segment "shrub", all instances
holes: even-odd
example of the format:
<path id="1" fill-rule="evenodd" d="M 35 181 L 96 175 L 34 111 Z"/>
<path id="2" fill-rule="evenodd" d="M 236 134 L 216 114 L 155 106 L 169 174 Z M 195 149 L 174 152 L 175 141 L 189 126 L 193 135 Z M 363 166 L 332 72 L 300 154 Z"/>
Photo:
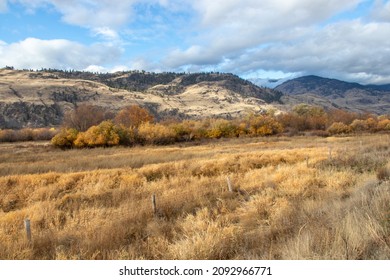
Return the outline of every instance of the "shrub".
<path id="1" fill-rule="evenodd" d="M 254 115 L 249 117 L 249 133 L 254 136 L 263 136 L 274 135 L 282 132 L 283 130 L 283 126 L 277 121 L 273 118 L 269 116 L 261 116 L 263 115 L 256 116 Z"/>
<path id="2" fill-rule="evenodd" d="M 148 123 L 143 123 L 139 126 L 138 131 L 138 136 L 142 143 L 151 144 L 167 144 L 174 143 L 175 139 L 175 131 L 169 127 L 159 124 L 154 124 L 147 122 Z"/>
<path id="3" fill-rule="evenodd" d="M 80 133 L 74 143 L 75 146 L 80 148 L 85 147 L 105 147 L 119 145 L 120 141 L 120 131 L 119 127 L 115 126 L 112 121 L 104 121 L 96 126 L 91 127 L 85 132 Z"/>
<path id="4" fill-rule="evenodd" d="M 234 137 L 238 136 L 238 129 L 236 125 L 231 121 L 221 119 L 217 120 L 213 120 L 210 124 L 211 126 L 207 134 L 209 138 L 217 138 L 226 137 L 224 138 Z"/>
<path id="5" fill-rule="evenodd" d="M 365 120 L 357 119 L 353 121 L 350 126 L 353 131 L 356 132 L 360 132 L 367 131 L 368 129 L 368 125 L 366 121 Z"/>
<path id="6" fill-rule="evenodd" d="M 32 133 L 32 137 L 34 141 L 39 141 L 50 140 L 56 135 L 57 131 L 56 129 L 52 128 L 36 128 L 38 129 L 33 129 Z"/>
<path id="7" fill-rule="evenodd" d="M 131 106 L 123 109 L 116 115 L 114 120 L 116 124 L 121 125 L 128 128 L 130 127 L 135 128 L 139 127 L 142 123 L 151 122 L 153 122 L 154 118 L 149 112 L 149 111 L 136 105 Z"/>
<path id="8" fill-rule="evenodd" d="M 372 132 L 376 132 L 377 131 L 377 127 L 378 123 L 376 119 L 371 117 L 372 118 L 369 118 L 365 120 L 366 124 L 368 130 Z"/>
<path id="9" fill-rule="evenodd" d="M 383 119 L 379 121 L 377 125 L 377 130 L 382 131 L 390 131 L 390 120 L 388 119 Z"/>
<path id="10" fill-rule="evenodd" d="M 328 113 L 330 123 L 340 122 L 346 124 L 346 125 L 350 125 L 354 120 L 358 118 L 358 115 L 355 113 L 346 111 L 339 109 L 333 109 Z"/>
<path id="11" fill-rule="evenodd" d="M 78 136 L 79 132 L 76 129 L 70 128 L 66 129 L 63 129 L 56 135 L 52 138 L 51 142 L 54 146 L 62 148 L 69 148 L 73 147 L 74 143 L 74 142 Z"/>
<path id="12" fill-rule="evenodd" d="M 353 131 L 352 130 L 349 125 L 347 125 L 341 122 L 336 122 L 332 124 L 327 130 L 329 134 L 334 135 L 347 134 Z"/>
<path id="13" fill-rule="evenodd" d="M 183 121 L 185 122 L 178 123 L 174 123 L 170 125 L 170 128 L 174 131 L 175 135 L 175 140 L 179 142 L 182 141 L 188 141 L 192 140 L 194 136 L 193 131 L 189 125 L 189 122 L 187 121 Z"/>
<path id="14" fill-rule="evenodd" d="M 4 129 L 6 130 L 0 130 L 0 142 L 13 142 L 17 141 L 16 138 L 16 134 L 14 130 L 8 129 Z"/>

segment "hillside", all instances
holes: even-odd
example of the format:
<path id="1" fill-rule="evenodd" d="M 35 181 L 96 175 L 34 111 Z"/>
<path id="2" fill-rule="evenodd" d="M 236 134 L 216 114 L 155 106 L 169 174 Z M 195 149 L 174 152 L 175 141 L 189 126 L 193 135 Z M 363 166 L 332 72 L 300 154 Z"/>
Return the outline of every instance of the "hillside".
<path id="1" fill-rule="evenodd" d="M 146 107 L 160 117 L 173 116 L 184 118 L 215 117 L 233 117 L 252 112 L 259 112 L 274 107 L 268 103 L 280 100 L 281 93 L 271 89 L 263 88 L 257 86 L 232 74 L 208 73 L 189 74 L 179 73 L 163 73 L 159 74 L 135 71 L 109 74 L 96 74 L 87 72 L 50 70 L 37 72 L 8 69 L 0 69 L 0 128 L 10 128 L 56 126 L 60 124 L 65 113 L 80 104 L 87 103 L 95 105 L 114 112 L 128 105 L 136 104 Z"/>
<path id="2" fill-rule="evenodd" d="M 282 99 L 286 104 L 308 103 L 322 106 L 326 108 L 337 108 L 361 112 L 370 112 L 380 114 L 386 114 L 390 113 L 390 85 L 363 85 L 356 83 L 351 83 L 333 79 L 324 78 L 316 76 L 306 76 L 294 79 L 285 82 L 274 89 L 280 91 L 285 95 Z"/>

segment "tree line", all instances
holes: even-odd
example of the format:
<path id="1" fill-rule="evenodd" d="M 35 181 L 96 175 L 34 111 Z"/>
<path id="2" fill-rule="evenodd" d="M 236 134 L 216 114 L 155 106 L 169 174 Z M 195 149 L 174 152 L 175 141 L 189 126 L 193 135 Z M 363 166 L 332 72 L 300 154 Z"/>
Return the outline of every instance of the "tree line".
<path id="1" fill-rule="evenodd" d="M 230 120 L 219 118 L 209 118 L 198 120 L 164 120 L 157 122 L 155 117 L 146 109 L 135 105 L 122 109 L 116 114 L 109 113 L 98 107 L 90 105 L 81 105 L 74 111 L 66 115 L 64 119 L 63 128 L 50 140 L 54 146 L 62 148 L 82 148 L 107 147 L 121 145 L 127 146 L 140 145 L 164 145 L 178 142 L 237 137 L 252 137 L 276 135 L 316 135 L 320 136 L 343 135 L 354 133 L 373 132 L 385 131 L 390 132 L 390 119 L 388 115 L 378 116 L 370 114 L 361 114 L 340 110 L 326 111 L 320 107 L 301 104 L 294 107 L 290 112 L 277 114 L 274 110 L 263 114 L 251 113 L 244 117 Z"/>

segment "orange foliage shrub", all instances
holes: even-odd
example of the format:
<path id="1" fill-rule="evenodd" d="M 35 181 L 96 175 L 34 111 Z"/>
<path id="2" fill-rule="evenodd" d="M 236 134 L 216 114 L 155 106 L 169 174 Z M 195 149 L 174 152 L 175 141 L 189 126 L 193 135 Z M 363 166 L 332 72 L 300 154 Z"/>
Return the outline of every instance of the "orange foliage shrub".
<path id="1" fill-rule="evenodd" d="M 368 130 L 368 125 L 366 121 L 365 120 L 357 119 L 353 121 L 350 126 L 353 131 L 356 132 L 363 132 Z"/>
<path id="2" fill-rule="evenodd" d="M 153 122 L 154 118 L 149 112 L 149 111 L 136 105 L 131 106 L 123 109 L 116 115 L 114 120 L 116 124 L 118 124 L 128 128 L 130 127 L 135 128 L 139 127 L 142 123 L 151 122 Z"/>
<path id="3" fill-rule="evenodd" d="M 332 124 L 327 130 L 329 134 L 334 135 L 347 134 L 352 132 L 352 129 L 347 125 L 341 122 L 336 122 Z"/>
<path id="4" fill-rule="evenodd" d="M 379 121 L 377 125 L 377 130 L 382 131 L 390 131 L 390 120 L 388 119 L 383 119 Z"/>
<path id="5" fill-rule="evenodd" d="M 151 144 L 167 144 L 174 143 L 175 139 L 175 132 L 172 128 L 165 126 L 161 124 L 154 124 L 147 122 L 148 123 L 143 123 L 139 126 L 138 131 L 138 135 L 139 139 L 142 143 Z"/>
<path id="6" fill-rule="evenodd" d="M 346 124 L 346 125 L 350 125 L 354 120 L 358 118 L 358 115 L 355 113 L 346 111 L 339 109 L 333 109 L 335 110 L 331 110 L 328 115 L 329 117 L 329 122 L 332 123 L 340 122 Z"/>
<path id="7" fill-rule="evenodd" d="M 219 120 L 212 120 L 210 124 L 210 128 L 207 134 L 209 138 L 219 138 L 223 137 L 227 138 L 234 137 L 238 136 L 238 127 L 231 121 L 226 120 L 222 119 L 217 119 Z"/>
<path id="8" fill-rule="evenodd" d="M 274 135 L 282 132 L 283 128 L 282 124 L 277 121 L 273 118 L 269 116 L 257 115 L 259 116 L 253 115 L 249 117 L 249 134 L 255 136 L 263 136 Z"/>

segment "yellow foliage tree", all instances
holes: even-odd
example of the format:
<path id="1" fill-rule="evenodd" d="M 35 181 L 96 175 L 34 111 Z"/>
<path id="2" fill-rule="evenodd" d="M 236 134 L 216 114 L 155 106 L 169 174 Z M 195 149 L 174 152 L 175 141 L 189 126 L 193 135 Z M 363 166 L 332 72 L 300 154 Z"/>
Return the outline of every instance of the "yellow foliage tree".
<path id="1" fill-rule="evenodd" d="M 119 131 L 119 127 L 115 126 L 112 121 L 104 121 L 98 125 L 90 127 L 86 132 L 80 133 L 74 143 L 75 147 L 105 147 L 119 145 L 120 141 Z"/>
<path id="2" fill-rule="evenodd" d="M 51 142 L 54 146 L 62 148 L 69 148 L 73 147 L 74 143 L 74 142 L 77 138 L 79 133 L 78 130 L 77 130 L 73 128 L 69 128 L 67 129 L 63 129 L 56 135 L 52 138 Z"/>

